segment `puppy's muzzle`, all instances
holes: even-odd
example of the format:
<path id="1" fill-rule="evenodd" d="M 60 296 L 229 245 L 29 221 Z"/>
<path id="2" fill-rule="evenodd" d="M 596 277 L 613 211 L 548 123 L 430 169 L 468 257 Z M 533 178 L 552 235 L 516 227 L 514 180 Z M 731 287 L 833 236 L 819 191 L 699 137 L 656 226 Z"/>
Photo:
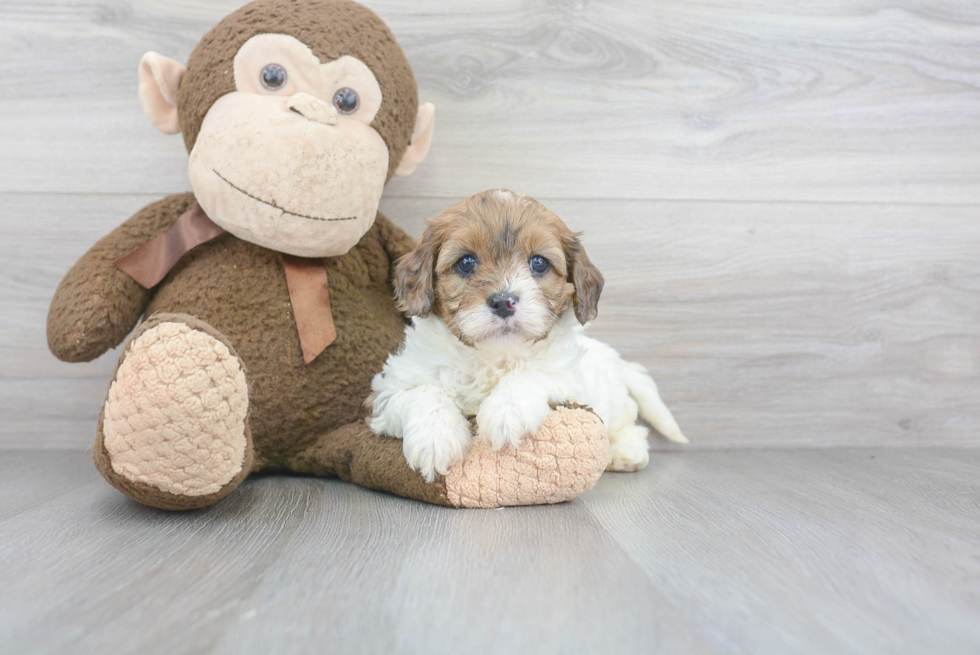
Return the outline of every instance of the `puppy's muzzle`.
<path id="1" fill-rule="evenodd" d="M 488 305 L 495 315 L 505 319 L 515 314 L 516 310 L 516 306 L 519 300 L 518 296 L 510 293 L 500 292 L 492 295 L 488 300 Z"/>

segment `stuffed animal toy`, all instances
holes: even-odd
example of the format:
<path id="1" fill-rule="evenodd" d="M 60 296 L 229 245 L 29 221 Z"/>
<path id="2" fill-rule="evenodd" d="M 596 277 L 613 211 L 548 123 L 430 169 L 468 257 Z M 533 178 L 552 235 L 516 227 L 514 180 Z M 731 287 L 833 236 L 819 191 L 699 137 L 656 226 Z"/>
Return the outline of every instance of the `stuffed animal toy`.
<path id="1" fill-rule="evenodd" d="M 413 241 L 376 209 L 389 178 L 411 174 L 428 152 L 433 132 L 434 107 L 418 103 L 416 84 L 406 57 L 385 24 L 371 10 L 348 0 L 257 0 L 226 17 L 193 49 L 187 67 L 151 51 L 139 63 L 139 92 L 148 119 L 164 133 L 182 133 L 188 152 L 192 193 L 174 195 L 148 205 L 92 247 L 68 272 L 51 301 L 47 330 L 49 347 L 57 357 L 68 362 L 90 361 L 121 343 L 145 315 L 121 353 L 97 426 L 93 455 L 97 468 L 112 485 L 135 500 L 159 508 L 179 510 L 207 506 L 232 493 L 249 474 L 263 470 L 336 477 L 359 485 L 456 508 L 564 502 L 591 487 L 605 466 L 608 444 L 602 422 L 585 407 L 556 407 L 543 426 L 517 450 L 477 446 L 445 476 L 428 483 L 406 465 L 400 440 L 373 435 L 363 420 L 372 377 L 399 346 L 406 318 L 395 307 L 391 282 L 393 262 L 413 248 Z"/>

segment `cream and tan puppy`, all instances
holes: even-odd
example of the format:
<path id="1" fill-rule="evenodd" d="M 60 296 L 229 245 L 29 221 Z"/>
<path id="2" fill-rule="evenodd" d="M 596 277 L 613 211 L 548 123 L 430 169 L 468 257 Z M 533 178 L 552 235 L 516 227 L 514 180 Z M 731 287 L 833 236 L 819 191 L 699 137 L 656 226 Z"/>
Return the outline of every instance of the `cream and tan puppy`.
<path id="1" fill-rule="evenodd" d="M 583 250 L 577 235 L 536 200 L 505 190 L 490 190 L 470 197 L 432 219 L 414 251 L 399 260 L 395 274 L 395 291 L 400 308 L 413 316 L 400 353 L 391 356 L 373 382 L 371 428 L 377 433 L 403 439 L 405 455 L 410 465 L 430 481 L 464 456 L 472 438 L 470 417 L 476 416 L 477 436 L 497 448 L 519 445 L 524 436 L 536 432 L 555 403 L 573 402 L 591 406 L 604 422 L 611 441 L 607 470 L 635 471 L 648 464 L 647 428 L 635 424 L 639 414 L 670 441 L 687 441 L 659 395 L 656 385 L 642 365 L 625 362 L 613 348 L 584 334 L 584 325 L 595 317 L 604 279 Z"/>

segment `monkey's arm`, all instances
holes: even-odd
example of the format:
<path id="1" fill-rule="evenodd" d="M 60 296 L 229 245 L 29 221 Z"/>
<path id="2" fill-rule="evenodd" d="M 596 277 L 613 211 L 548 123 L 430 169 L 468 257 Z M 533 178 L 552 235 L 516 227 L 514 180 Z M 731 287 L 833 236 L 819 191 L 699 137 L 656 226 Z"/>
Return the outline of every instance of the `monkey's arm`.
<path id="1" fill-rule="evenodd" d="M 388 219 L 379 211 L 376 218 L 376 223 L 379 227 L 382 243 L 388 255 L 390 264 L 393 265 L 396 260 L 411 251 L 415 245 L 415 240 L 411 237 L 403 230 Z"/>
<path id="2" fill-rule="evenodd" d="M 164 232 L 195 202 L 193 193 L 171 195 L 145 207 L 97 243 L 75 263 L 59 285 L 50 307 L 47 322 L 47 337 L 50 350 L 59 359 L 70 362 L 90 361 L 120 343 L 140 319 L 152 295 L 152 291 L 146 289 L 113 265 L 114 261 Z"/>

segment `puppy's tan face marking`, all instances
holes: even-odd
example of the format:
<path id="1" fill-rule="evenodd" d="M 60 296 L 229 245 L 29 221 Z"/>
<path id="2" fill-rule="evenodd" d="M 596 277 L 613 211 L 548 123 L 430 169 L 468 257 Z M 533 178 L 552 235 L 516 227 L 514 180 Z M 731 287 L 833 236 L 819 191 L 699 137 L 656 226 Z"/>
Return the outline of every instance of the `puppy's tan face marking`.
<path id="1" fill-rule="evenodd" d="M 574 292 L 573 284 L 567 282 L 567 267 L 556 226 L 542 219 L 543 215 L 490 211 L 467 212 L 455 220 L 438 255 L 435 271 L 435 300 L 433 310 L 462 341 L 474 343 L 490 337 L 517 334 L 529 339 L 541 339 L 552 329 Z M 541 257 L 547 265 L 543 266 L 537 260 L 539 271 L 531 269 L 531 257 Z"/>
<path id="2" fill-rule="evenodd" d="M 396 295 L 403 311 L 422 316 L 434 311 L 458 338 L 471 345 L 489 338 L 511 335 L 534 341 L 545 337 L 559 320 L 566 306 L 574 299 L 578 318 L 583 322 L 593 318 L 602 284 L 601 276 L 588 259 L 577 238 L 557 216 L 532 199 L 502 190 L 481 192 L 446 210 L 432 220 L 415 250 L 400 261 L 396 270 Z"/>

